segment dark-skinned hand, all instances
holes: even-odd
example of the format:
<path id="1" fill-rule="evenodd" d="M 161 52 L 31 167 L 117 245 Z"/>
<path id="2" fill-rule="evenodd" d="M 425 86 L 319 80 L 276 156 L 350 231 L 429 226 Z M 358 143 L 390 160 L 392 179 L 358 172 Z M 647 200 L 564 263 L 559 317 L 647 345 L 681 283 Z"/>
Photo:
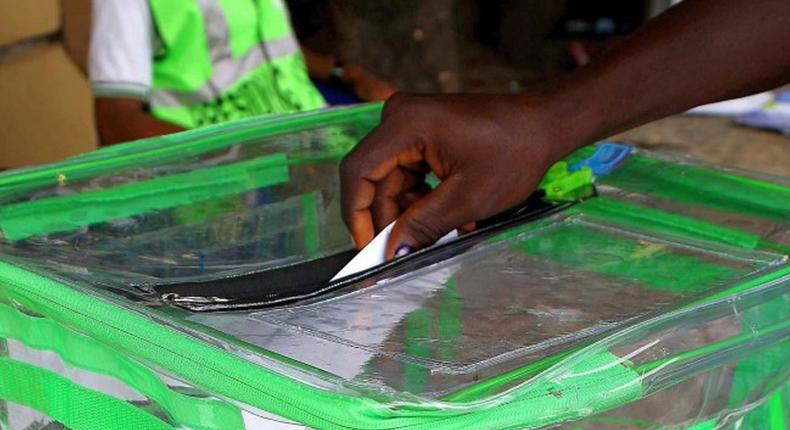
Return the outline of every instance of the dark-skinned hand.
<path id="1" fill-rule="evenodd" d="M 563 155 L 551 146 L 561 136 L 536 98 L 532 109 L 526 96 L 494 96 L 474 95 L 424 96 L 397 94 L 385 104 L 381 123 L 343 161 L 341 166 L 342 206 L 343 216 L 358 249 L 367 244 L 377 232 L 396 219 L 396 224 L 388 242 L 386 253 L 388 259 L 403 246 L 417 249 L 431 244 L 454 228 L 471 229 L 474 223 L 516 205 L 529 196 L 551 164 Z M 424 178 L 431 171 L 442 181 L 436 189 L 430 190 Z"/>
<path id="2" fill-rule="evenodd" d="M 448 231 L 474 223 L 518 204 L 532 192 L 550 165 L 581 145 L 704 103 L 747 95 L 782 85 L 790 81 L 790 50 L 785 48 L 790 37 L 790 3 L 786 0 L 762 0 L 749 3 L 748 9 L 739 0 L 686 0 L 665 12 L 586 65 L 549 84 L 531 90 L 530 95 L 468 95 L 422 96 L 395 95 L 385 106 L 381 123 L 350 153 L 341 165 L 342 213 L 357 247 L 362 247 L 382 228 L 397 218 L 385 252 L 390 259 L 403 246 L 414 249 L 429 245 Z M 423 181 L 429 170 L 441 179 L 439 187 L 431 191 Z"/>

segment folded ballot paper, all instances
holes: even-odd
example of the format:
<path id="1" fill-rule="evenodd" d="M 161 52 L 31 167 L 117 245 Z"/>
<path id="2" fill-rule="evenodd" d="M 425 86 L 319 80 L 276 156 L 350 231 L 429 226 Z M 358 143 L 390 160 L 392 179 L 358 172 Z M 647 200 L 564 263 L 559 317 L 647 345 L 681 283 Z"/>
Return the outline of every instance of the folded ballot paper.
<path id="1" fill-rule="evenodd" d="M 336 274 L 331 281 L 368 269 L 384 262 L 386 258 L 385 253 L 387 241 L 396 222 L 394 221 L 388 225 L 366 246 Z M 453 230 L 438 240 L 434 245 L 439 245 L 450 241 L 458 236 L 457 230 Z"/>

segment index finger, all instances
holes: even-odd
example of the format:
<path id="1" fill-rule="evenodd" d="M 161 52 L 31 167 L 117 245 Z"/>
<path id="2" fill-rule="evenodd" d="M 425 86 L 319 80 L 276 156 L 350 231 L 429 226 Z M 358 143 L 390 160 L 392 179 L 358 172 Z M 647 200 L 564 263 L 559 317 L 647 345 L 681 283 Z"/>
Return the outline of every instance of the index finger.
<path id="1" fill-rule="evenodd" d="M 372 211 L 372 206 L 376 198 L 376 182 L 380 181 L 400 166 L 406 166 L 422 160 L 422 154 L 411 133 L 398 129 L 386 121 L 369 133 L 343 160 L 340 167 L 341 193 L 341 211 L 343 219 L 351 234 L 357 248 L 361 248 L 371 240 L 375 233 Z"/>

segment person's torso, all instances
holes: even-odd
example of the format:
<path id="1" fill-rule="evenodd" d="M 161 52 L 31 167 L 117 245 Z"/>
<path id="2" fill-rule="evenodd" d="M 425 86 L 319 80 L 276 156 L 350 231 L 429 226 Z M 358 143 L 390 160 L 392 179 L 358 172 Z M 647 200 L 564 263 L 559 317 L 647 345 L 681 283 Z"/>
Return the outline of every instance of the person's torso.
<path id="1" fill-rule="evenodd" d="M 153 89 L 150 100 L 151 113 L 160 118 L 189 128 L 257 115 L 287 113 L 319 108 L 324 105 L 323 99 L 309 79 L 300 48 L 291 28 L 287 11 L 281 0 L 149 0 L 158 40 L 154 54 L 153 71 Z"/>

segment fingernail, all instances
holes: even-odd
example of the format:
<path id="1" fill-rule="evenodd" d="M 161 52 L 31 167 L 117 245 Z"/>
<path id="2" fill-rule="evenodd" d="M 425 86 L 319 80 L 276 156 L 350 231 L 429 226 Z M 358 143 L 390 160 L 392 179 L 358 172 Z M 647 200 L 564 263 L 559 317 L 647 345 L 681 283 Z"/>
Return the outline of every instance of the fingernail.
<path id="1" fill-rule="evenodd" d="M 399 258 L 409 254 L 412 252 L 412 248 L 410 246 L 406 245 L 400 245 L 395 251 L 394 256 L 395 258 Z"/>

